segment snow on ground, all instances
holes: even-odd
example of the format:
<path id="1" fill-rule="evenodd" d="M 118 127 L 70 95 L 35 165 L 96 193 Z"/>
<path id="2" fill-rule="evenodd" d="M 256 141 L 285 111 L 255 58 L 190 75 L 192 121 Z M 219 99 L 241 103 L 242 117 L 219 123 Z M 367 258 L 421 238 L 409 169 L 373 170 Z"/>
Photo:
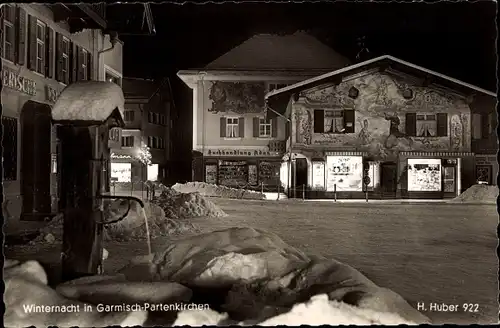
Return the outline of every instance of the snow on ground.
<path id="1" fill-rule="evenodd" d="M 472 186 L 465 191 L 460 195 L 449 202 L 456 203 L 477 203 L 496 204 L 499 191 L 498 186 L 492 186 L 481 184 L 477 184 Z"/>
<path id="2" fill-rule="evenodd" d="M 451 304 L 473 303 L 479 306 L 478 312 L 424 312 L 435 324 L 448 323 L 468 324 L 475 323 L 489 324 L 498 322 L 497 284 L 498 260 L 496 255 L 498 214 L 495 206 L 462 204 L 341 204 L 337 203 L 290 201 L 285 202 L 212 199 L 229 216 L 214 218 L 198 218 L 191 220 L 201 231 L 208 232 L 234 226 L 252 226 L 276 233 L 287 243 L 309 254 L 315 254 L 329 258 L 335 258 L 356 268 L 378 284 L 390 288 L 402 296 L 414 307 L 420 302 L 428 304 L 432 302 Z M 147 254 L 147 244 L 143 241 L 118 242 L 114 241 L 104 244 L 109 251 L 109 257 L 105 263 L 105 271 L 109 274 L 121 268 L 133 257 Z M 60 259 L 60 245 L 52 244 L 5 247 L 5 257 L 23 260 L 36 259 L 44 263 L 58 264 Z M 181 236 L 173 236 L 153 239 L 153 251 L 162 250 Z"/>
<path id="3" fill-rule="evenodd" d="M 190 182 L 183 184 L 175 184 L 172 188 L 177 191 L 182 193 L 186 193 L 197 192 L 204 196 L 225 198 L 238 199 L 256 199 L 260 200 L 265 199 L 266 196 L 262 193 L 249 190 L 232 188 L 201 182 Z"/>

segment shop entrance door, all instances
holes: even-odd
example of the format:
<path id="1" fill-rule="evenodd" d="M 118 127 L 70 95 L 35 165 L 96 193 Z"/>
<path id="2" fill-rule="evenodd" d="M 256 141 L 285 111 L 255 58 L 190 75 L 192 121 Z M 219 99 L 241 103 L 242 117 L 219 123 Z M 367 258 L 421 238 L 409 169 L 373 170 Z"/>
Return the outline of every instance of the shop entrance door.
<path id="1" fill-rule="evenodd" d="M 382 198 L 396 198 L 397 182 L 397 167 L 396 163 L 381 163 L 381 182 Z"/>
<path id="2" fill-rule="evenodd" d="M 51 215 L 51 164 L 51 110 L 48 105 L 29 101 L 23 107 L 21 113 L 21 188 L 23 200 L 21 220 L 42 220 L 46 217 Z"/>

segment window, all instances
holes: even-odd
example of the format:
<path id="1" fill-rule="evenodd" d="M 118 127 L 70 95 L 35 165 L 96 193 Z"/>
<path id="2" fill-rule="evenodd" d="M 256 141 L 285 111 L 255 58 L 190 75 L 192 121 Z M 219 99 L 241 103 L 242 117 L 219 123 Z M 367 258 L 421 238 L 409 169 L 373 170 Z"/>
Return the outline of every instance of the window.
<path id="1" fill-rule="evenodd" d="M 43 22 L 37 21 L 36 34 L 36 72 L 42 74 L 44 74 L 45 68 L 45 30 L 46 26 Z"/>
<path id="2" fill-rule="evenodd" d="M 15 11 L 13 6 L 5 5 L 4 8 L 3 33 L 4 37 L 3 38 L 2 57 L 9 61 L 14 62 L 15 58 L 15 53 L 14 49 L 15 45 L 15 30 L 14 26 L 15 16 Z"/>
<path id="3" fill-rule="evenodd" d="M 122 137 L 121 141 L 122 147 L 133 147 L 134 145 L 134 136 L 124 136 L 126 137 Z"/>
<path id="4" fill-rule="evenodd" d="M 417 124 L 416 122 L 417 136 L 420 137 L 433 137 L 437 136 L 437 122 L 436 115 L 434 114 L 417 114 Z"/>
<path id="5" fill-rule="evenodd" d="M 152 136 L 148 136 L 147 142 L 147 146 L 150 148 L 152 148 L 153 142 L 153 138 Z"/>
<path id="6" fill-rule="evenodd" d="M 82 60 L 81 64 L 82 76 L 82 80 L 86 81 L 87 79 L 88 81 L 88 67 L 87 62 L 88 64 L 89 56 L 88 51 L 87 51 L 84 49 L 82 49 Z"/>
<path id="7" fill-rule="evenodd" d="M 128 122 L 133 122 L 135 119 L 135 112 L 132 110 L 126 110 L 124 113 L 124 120 Z"/>
<path id="8" fill-rule="evenodd" d="M 114 75 L 108 71 L 106 71 L 105 74 L 105 79 L 106 81 L 114 83 L 120 86 L 121 86 L 121 78 L 118 77 Z"/>
<path id="9" fill-rule="evenodd" d="M 164 149 L 164 139 L 161 137 L 159 137 L 158 140 L 158 148 L 160 149 Z"/>
<path id="10" fill-rule="evenodd" d="M 115 141 L 115 142 L 119 141 L 120 135 L 120 128 L 112 128 L 110 131 L 109 136 L 109 140 L 111 141 Z"/>
<path id="11" fill-rule="evenodd" d="M 165 115 L 161 114 L 160 115 L 160 124 L 162 125 L 166 125 Z"/>
<path id="12" fill-rule="evenodd" d="M 5 117 L 1 118 L 3 134 L 2 142 L 3 154 L 2 152 L 3 169 L 3 176 L 4 180 L 8 181 L 12 181 L 17 179 L 17 136 L 18 130 L 17 125 L 17 121 L 15 118 Z"/>
<path id="13" fill-rule="evenodd" d="M 259 137 L 271 137 L 271 133 L 272 127 L 271 120 L 267 120 L 264 118 L 260 118 L 259 121 Z"/>
<path id="14" fill-rule="evenodd" d="M 482 138 L 481 125 L 481 114 L 475 114 L 472 114 L 471 122 L 472 128 L 472 138 L 477 140 Z"/>
<path id="15" fill-rule="evenodd" d="M 239 136 L 239 119 L 237 118 L 226 118 L 226 137 L 229 138 L 238 138 Z"/>
<path id="16" fill-rule="evenodd" d="M 62 69 L 61 67 L 62 73 L 63 83 L 68 84 L 69 84 L 70 71 L 69 66 L 70 68 L 69 52 L 70 54 L 70 42 L 68 38 L 64 37 L 63 36 L 62 43 Z"/>
<path id="17" fill-rule="evenodd" d="M 339 110 L 325 110 L 324 115 L 324 133 L 343 133 L 344 131 L 344 120 L 343 111 Z"/>

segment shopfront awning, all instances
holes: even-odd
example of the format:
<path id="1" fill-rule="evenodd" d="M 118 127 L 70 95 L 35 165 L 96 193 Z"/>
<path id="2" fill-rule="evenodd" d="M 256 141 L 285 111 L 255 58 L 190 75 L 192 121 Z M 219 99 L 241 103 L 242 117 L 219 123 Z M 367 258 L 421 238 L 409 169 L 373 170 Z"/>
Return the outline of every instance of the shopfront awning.
<path id="1" fill-rule="evenodd" d="M 114 83 L 102 81 L 81 81 L 67 86 L 61 93 L 56 102 L 52 108 L 52 118 L 55 123 L 65 124 L 84 125 L 88 126 L 93 125 L 100 125 L 109 120 L 110 120 L 110 127 L 124 127 L 124 96 L 121 87 Z"/>

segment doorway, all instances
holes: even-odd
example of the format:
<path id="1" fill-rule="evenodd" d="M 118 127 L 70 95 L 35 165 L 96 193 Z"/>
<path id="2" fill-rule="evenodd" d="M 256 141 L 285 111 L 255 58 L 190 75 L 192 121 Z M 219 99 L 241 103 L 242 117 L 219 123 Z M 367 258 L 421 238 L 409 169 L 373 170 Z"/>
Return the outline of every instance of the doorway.
<path id="1" fill-rule="evenodd" d="M 42 220 L 46 217 L 52 215 L 51 192 L 51 137 L 52 135 L 51 110 L 50 105 L 30 101 L 26 102 L 21 111 L 21 189 L 23 200 L 21 220 Z"/>
<path id="2" fill-rule="evenodd" d="M 307 159 L 303 158 L 299 158 L 295 160 L 295 165 L 292 165 L 292 193 L 291 197 L 295 197 L 294 196 L 302 198 L 305 197 L 304 192 L 307 188 L 308 176 L 308 170 Z"/>
<path id="3" fill-rule="evenodd" d="M 397 182 L 397 167 L 396 163 L 389 162 L 391 163 L 381 163 L 381 184 L 382 198 L 396 198 Z"/>

